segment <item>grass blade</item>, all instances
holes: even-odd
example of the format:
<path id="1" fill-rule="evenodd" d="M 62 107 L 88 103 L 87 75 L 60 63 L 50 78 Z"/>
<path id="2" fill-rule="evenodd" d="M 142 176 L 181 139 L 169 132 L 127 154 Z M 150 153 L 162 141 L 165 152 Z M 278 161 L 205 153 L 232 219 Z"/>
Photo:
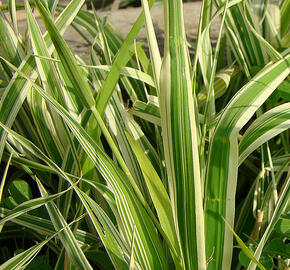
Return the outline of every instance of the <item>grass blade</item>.
<path id="1" fill-rule="evenodd" d="M 180 262 L 178 261 L 180 257 L 179 247 L 176 235 L 173 216 L 171 206 L 170 200 L 166 190 L 161 180 L 149 160 L 135 140 L 131 136 L 129 133 L 126 133 L 128 139 L 138 160 L 148 188 L 151 197 L 159 219 L 161 226 L 164 231 L 170 242 L 171 248 L 175 258 L 176 262 L 176 266 L 179 267 Z"/>
<path id="2" fill-rule="evenodd" d="M 149 7 L 148 2 L 147 0 L 142 0 L 142 5 L 144 13 L 145 23 L 147 34 L 149 48 L 152 62 L 153 70 L 154 75 L 156 84 L 158 84 L 160 76 L 161 63 L 162 63 L 155 33 L 152 20 L 150 15 L 150 11 Z"/>
<path id="3" fill-rule="evenodd" d="M 210 256 L 214 246 L 215 248 L 214 260 L 209 265 L 209 269 L 227 269 L 231 266 L 232 240 L 232 233 L 224 224 L 221 219 L 223 215 L 232 228 L 233 227 L 235 211 L 235 193 L 237 180 L 238 156 L 238 144 L 237 139 L 239 131 L 247 122 L 255 112 L 265 101 L 276 88 L 289 74 L 290 58 L 290 53 L 283 59 L 274 64 L 269 64 L 236 94 L 226 108 L 221 117 L 215 130 L 210 148 L 207 172 L 206 195 L 206 225 L 207 255 Z"/>
<path id="4" fill-rule="evenodd" d="M 51 240 L 59 233 L 62 231 L 58 231 L 58 232 L 52 235 L 48 238 L 40 243 L 32 247 L 13 257 L 0 266 L 0 269 L 11 270 L 15 270 L 22 269 L 24 265 L 36 255 L 41 249 L 44 246 Z M 67 225 L 68 226 L 75 222 L 79 220 L 76 220 L 71 223 L 71 224 Z M 67 227 L 63 228 L 64 229 Z"/>
<path id="5" fill-rule="evenodd" d="M 38 198 L 31 200 L 25 202 L 17 206 L 17 207 L 10 211 L 9 215 L 7 215 L 2 219 L 0 221 L 0 225 L 5 223 L 6 222 L 14 219 L 14 218 L 19 216 L 23 214 L 39 207 L 43 205 L 48 202 L 53 200 L 64 194 L 64 193 L 68 191 L 69 190 L 65 190 L 65 191 L 56 194 L 50 195 L 44 198 Z"/>
<path id="6" fill-rule="evenodd" d="M 120 68 L 126 64 L 131 57 L 130 53 L 129 48 L 133 43 L 136 37 L 143 25 L 144 13 L 142 12 L 139 16 L 123 43 L 116 57 L 113 62 L 111 70 L 107 76 L 100 90 L 96 102 L 96 106 L 102 116 L 108 101 L 112 94 L 118 81 L 120 74 Z M 154 0 L 149 0 L 149 7 L 153 6 Z"/>
<path id="7" fill-rule="evenodd" d="M 251 259 L 251 261 L 257 265 L 258 265 L 261 270 L 266 270 L 266 269 L 262 264 L 258 262 L 252 254 L 250 250 L 248 249 L 246 245 L 241 239 L 234 231 L 233 229 L 225 219 L 224 220 L 224 221 L 229 228 L 231 230 L 235 237 L 238 243 L 238 244 L 243 251 L 246 255 L 247 257 Z"/>
<path id="8" fill-rule="evenodd" d="M 99 147 L 96 143 L 72 117 L 54 99 L 50 97 L 37 85 L 32 84 L 42 96 L 55 107 L 68 125 L 86 152 L 93 163 L 113 190 L 115 196 L 118 209 L 121 214 L 122 221 L 127 229 L 127 234 L 131 236 L 134 223 L 136 227 L 136 254 L 138 261 L 142 267 L 166 269 L 167 265 L 158 235 L 152 221 L 143 207 L 142 203 L 150 215 L 151 209 L 146 207 L 146 202 L 139 201 L 140 196 L 136 197 L 134 191 L 138 191 L 138 189 L 133 190 L 124 174 L 107 156 Z M 56 169 L 74 188 L 78 196 L 81 200 L 92 220 L 96 220 L 82 193 L 74 185 L 70 178 L 52 161 L 43 154 L 37 147 L 8 128 L 4 128 L 15 138 L 32 153 L 45 161 L 50 166 Z M 154 217 L 151 213 L 150 217 L 154 219 Z M 158 225 L 158 221 L 153 223 Z M 95 223 L 98 224 L 97 220 Z"/>
<path id="9" fill-rule="evenodd" d="M 76 61 L 76 60 L 68 46 L 57 29 L 57 28 L 50 13 L 46 9 L 43 5 L 39 0 L 35 0 L 34 2 L 43 20 L 47 30 L 50 36 L 66 72 L 68 76 L 74 87 L 75 92 L 85 106 L 89 109 L 95 106 L 95 102 L 92 93 L 91 89 L 88 83 L 82 75 L 82 72 Z"/>
<path id="10" fill-rule="evenodd" d="M 12 219 L 10 221 L 21 226 L 32 229 L 33 230 L 45 235 L 46 236 L 52 235 L 55 231 L 54 227 L 51 221 L 47 219 L 39 217 L 24 213 L 19 216 L 15 217 Z M 79 229 L 75 231 L 75 237 L 78 242 L 81 246 L 90 245 L 99 245 L 100 241 L 98 237 L 95 235 Z M 0 216 L 3 218 L 10 215 L 12 210 L 11 210 L 4 208 L 0 208 Z"/>
<path id="11" fill-rule="evenodd" d="M 16 73 L 13 77 L 9 84 L 6 88 L 4 93 L 1 98 L 0 103 L 0 122 L 5 124 L 9 127 L 11 127 L 26 97 L 31 86 L 30 82 L 28 82 Z M 67 28 L 82 5 L 82 1 L 77 0 L 73 0 L 61 14 L 56 21 L 57 30 L 61 33 Z M 14 59 L 19 59 L 15 62 L 11 59 L 1 59 L 11 62 L 14 66 L 18 66 L 22 73 L 29 75 L 34 70 L 35 66 L 34 60 L 31 55 L 27 55 L 23 60 L 19 67 L 21 57 L 19 58 L 15 56 L 15 52 L 13 52 L 11 56 Z M 3 151 L 5 144 L 7 136 L 6 132 L 1 129 L 0 132 L 0 157 L 2 157 Z M 18 46 L 18 40 L 12 40 L 8 45 L 7 43 L 7 48 L 19 48 L 22 46 Z M 44 38 L 50 52 L 52 50 L 51 42 L 47 34 Z M 3 39 L 6 40 L 8 35 L 10 41 L 15 35 L 9 35 L 4 31 L 0 31 L 1 34 L 5 34 Z M 2 15 L 0 17 L 0 24 L 4 22 L 7 27 L 7 22 L 4 21 Z M 35 74 L 33 73 L 31 77 L 33 81 L 35 78 Z M 18 53 L 22 51 L 21 49 L 15 51 Z M 6 56 L 11 54 L 4 54 L 6 58 Z M 2 29 L 2 25 L 0 25 L 0 29 Z M 0 46 L 0 51 L 2 47 L 4 47 Z"/>
<path id="12" fill-rule="evenodd" d="M 177 230 L 184 268 L 189 269 L 206 269 L 204 229 L 204 222 L 202 202 L 199 156 L 198 153 L 198 126 L 196 122 L 196 116 L 191 85 L 189 59 L 185 41 L 186 40 L 183 23 L 182 1 L 169 0 L 164 2 L 165 30 L 165 49 L 160 78 L 160 93 L 159 100 L 165 159 L 168 177 L 168 181 L 174 216 L 176 230 Z"/>
<path id="13" fill-rule="evenodd" d="M 72 231 L 65 220 L 56 206 L 54 202 L 46 202 L 46 208 L 48 212 L 55 229 L 55 231 L 59 231 L 59 237 L 61 241 L 67 252 L 69 258 L 77 268 L 84 269 L 93 269 L 84 254 L 82 250 L 78 244 Z M 48 194 L 39 180 L 37 178 L 37 183 L 41 193 L 41 195 L 47 197 Z"/>
<path id="14" fill-rule="evenodd" d="M 285 104 L 278 106 L 271 110 L 265 113 L 260 117 L 248 128 L 239 144 L 239 165 L 256 149 L 264 143 L 274 137 L 286 130 L 290 128 L 290 103 L 285 103 Z"/>

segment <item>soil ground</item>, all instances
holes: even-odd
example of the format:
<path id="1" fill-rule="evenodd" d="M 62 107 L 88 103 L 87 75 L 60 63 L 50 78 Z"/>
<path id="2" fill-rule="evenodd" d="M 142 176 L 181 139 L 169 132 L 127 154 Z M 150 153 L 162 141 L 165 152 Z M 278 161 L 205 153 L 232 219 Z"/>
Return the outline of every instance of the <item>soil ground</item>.
<path id="1" fill-rule="evenodd" d="M 143 8 L 138 8 L 131 8 L 115 10 L 97 11 L 97 14 L 102 18 L 107 15 L 109 21 L 120 33 L 124 38 L 127 35 Z M 188 3 L 184 3 L 184 15 L 185 29 L 188 40 L 193 41 L 196 37 L 201 6 L 201 2 L 190 2 Z M 65 33 L 64 37 L 71 49 L 81 57 L 87 59 L 89 51 L 89 47 L 87 44 L 72 27 L 69 27 Z M 163 20 L 163 5 L 156 5 L 152 7 L 151 12 L 157 38 L 160 44 L 163 44 L 164 25 Z M 24 33 L 26 26 L 26 17 L 24 11 L 18 11 L 17 15 L 20 33 Z M 211 31 L 211 38 L 214 43 L 217 38 L 220 24 L 218 19 L 212 24 Z M 143 27 L 138 36 L 138 40 L 144 40 L 146 43 L 146 34 L 145 27 Z M 41 21 L 36 11 L 34 12 L 39 21 Z"/>

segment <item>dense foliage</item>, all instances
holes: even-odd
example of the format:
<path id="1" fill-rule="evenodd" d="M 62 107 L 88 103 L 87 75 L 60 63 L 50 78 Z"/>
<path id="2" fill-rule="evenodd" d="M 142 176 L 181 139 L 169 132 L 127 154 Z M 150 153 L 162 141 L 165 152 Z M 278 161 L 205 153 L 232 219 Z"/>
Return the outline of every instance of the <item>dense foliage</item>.
<path id="1" fill-rule="evenodd" d="M 290 44 L 289 1 L 238 0 L 226 1 L 203 0 L 196 44 L 190 44 L 186 41 L 181 0 L 164 0 L 165 39 L 163 57 L 159 51 L 150 14 L 154 0 L 142 0 L 143 11 L 124 40 L 109 22 L 82 8 L 85 0 L 72 0 L 67 7 L 59 6 L 57 0 L 24 2 L 27 19 L 27 31 L 21 35 L 18 30 L 15 0 L 9 0 L 9 13 L 0 12 L 0 157 L 1 163 L 0 206 L 0 269 L 145 269 L 213 269 L 217 270 L 238 269 L 285 269 L 289 264 L 289 184 L 289 148 L 290 106 L 289 100 Z M 89 64 L 73 53 L 62 36 L 69 25 L 73 26 L 91 47 Z M 220 17 L 221 29 L 214 48 L 210 40 L 210 27 L 215 17 Z M 145 54 L 142 44 L 135 39 L 145 23 L 150 58 Z M 44 35 L 32 11 L 32 6 L 38 10 L 47 31 Z M 189 56 L 189 45 L 195 52 Z"/>

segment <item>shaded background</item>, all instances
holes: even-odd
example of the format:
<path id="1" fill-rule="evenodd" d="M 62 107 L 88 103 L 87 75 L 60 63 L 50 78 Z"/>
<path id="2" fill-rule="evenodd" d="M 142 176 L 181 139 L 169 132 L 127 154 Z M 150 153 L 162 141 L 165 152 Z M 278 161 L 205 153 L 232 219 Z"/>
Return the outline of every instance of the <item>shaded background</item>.
<path id="1" fill-rule="evenodd" d="M 96 9 L 104 8 L 109 6 L 111 5 L 114 9 L 132 7 L 137 7 L 141 6 L 141 0 L 90 0 L 86 0 L 88 8 L 91 8 L 91 3 L 93 3 Z M 191 2 L 196 1 L 198 0 L 183 0 L 183 2 Z M 162 0 L 157 0 L 154 2 L 162 2 Z"/>

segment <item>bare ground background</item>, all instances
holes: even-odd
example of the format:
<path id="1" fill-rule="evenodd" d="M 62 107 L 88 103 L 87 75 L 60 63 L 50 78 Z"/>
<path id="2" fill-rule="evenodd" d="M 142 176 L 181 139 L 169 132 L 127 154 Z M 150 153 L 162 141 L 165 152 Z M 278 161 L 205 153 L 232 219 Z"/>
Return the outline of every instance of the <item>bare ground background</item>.
<path id="1" fill-rule="evenodd" d="M 142 8 L 132 8 L 104 11 L 98 10 L 97 14 L 102 18 L 107 15 L 109 21 L 119 32 L 125 38 L 142 10 Z M 201 6 L 202 2 L 190 2 L 188 3 L 184 3 L 184 17 L 186 34 L 189 41 L 193 41 L 196 37 Z M 87 59 L 90 49 L 88 45 L 72 27 L 69 27 L 65 33 L 64 37 L 71 49 L 81 57 Z M 164 25 L 163 20 L 163 6 L 159 4 L 152 7 L 151 13 L 157 37 L 159 44 L 163 44 Z M 20 33 L 24 33 L 26 28 L 26 17 L 24 11 L 18 11 L 17 14 L 19 22 L 19 29 Z M 212 24 L 211 31 L 211 38 L 214 43 L 217 38 L 220 24 L 218 19 Z M 146 32 L 144 26 L 138 36 L 138 40 L 142 40 L 146 42 Z M 36 12 L 34 11 L 35 16 L 37 17 L 41 25 L 41 20 Z"/>

